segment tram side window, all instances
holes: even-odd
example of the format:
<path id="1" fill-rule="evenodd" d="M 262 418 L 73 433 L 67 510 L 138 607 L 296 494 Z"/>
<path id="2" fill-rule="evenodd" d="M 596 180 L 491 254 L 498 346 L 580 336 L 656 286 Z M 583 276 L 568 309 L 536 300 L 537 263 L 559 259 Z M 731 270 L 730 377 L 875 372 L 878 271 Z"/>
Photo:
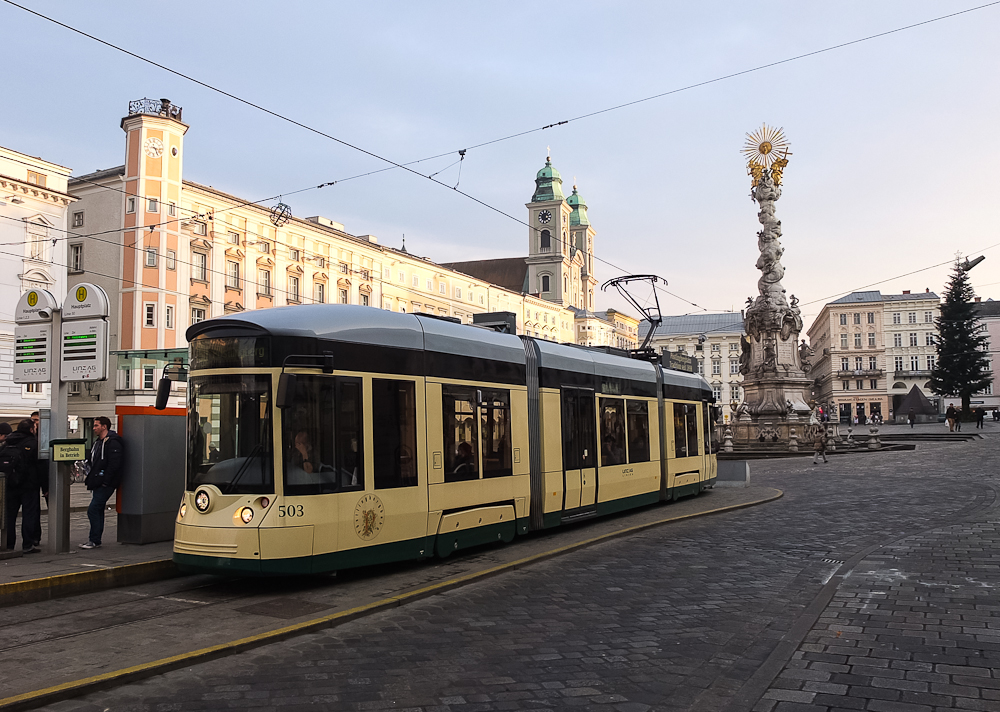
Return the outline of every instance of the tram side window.
<path id="1" fill-rule="evenodd" d="M 675 456 L 679 458 L 699 455 L 698 442 L 697 411 L 697 406 L 689 404 L 674 403 Z"/>
<path id="2" fill-rule="evenodd" d="M 648 462 L 650 459 L 648 401 L 627 400 L 628 451 L 628 457 L 629 463 Z"/>
<path id="3" fill-rule="evenodd" d="M 697 421 L 697 411 L 698 409 L 696 405 L 685 405 L 687 432 L 688 451 L 692 457 L 700 454 L 699 445 L 699 431 Z"/>
<path id="4" fill-rule="evenodd" d="M 374 465 L 374 485 L 376 489 L 384 489 L 417 486 L 416 455 L 416 408 L 415 385 L 412 381 L 373 379 L 372 384 L 373 451 Z"/>
<path id="5" fill-rule="evenodd" d="M 351 378 L 337 378 L 336 452 L 337 471 L 341 490 L 363 490 L 365 486 L 364 482 L 362 412 L 362 386 L 361 379 Z"/>
<path id="6" fill-rule="evenodd" d="M 616 398 L 600 398 L 601 416 L 601 466 L 618 465 L 626 463 L 625 403 L 624 399 Z"/>
<path id="7" fill-rule="evenodd" d="M 512 476 L 512 454 L 510 404 L 510 390 L 489 390 L 482 391 L 483 399 L 481 407 L 483 477 Z"/>
<path id="8" fill-rule="evenodd" d="M 337 472 L 335 467 L 334 432 L 335 378 L 303 375 L 296 376 L 294 406 L 283 409 L 284 490 L 286 495 L 311 495 L 336 491 L 338 484 Z"/>
<path id="9" fill-rule="evenodd" d="M 443 385 L 442 390 L 445 466 L 445 482 L 452 482 L 479 479 L 478 443 L 478 422 L 476 416 L 476 388 Z"/>
<path id="10" fill-rule="evenodd" d="M 712 431 L 711 406 L 705 402 L 703 405 L 703 418 L 704 436 L 703 445 L 705 454 L 712 454 Z"/>

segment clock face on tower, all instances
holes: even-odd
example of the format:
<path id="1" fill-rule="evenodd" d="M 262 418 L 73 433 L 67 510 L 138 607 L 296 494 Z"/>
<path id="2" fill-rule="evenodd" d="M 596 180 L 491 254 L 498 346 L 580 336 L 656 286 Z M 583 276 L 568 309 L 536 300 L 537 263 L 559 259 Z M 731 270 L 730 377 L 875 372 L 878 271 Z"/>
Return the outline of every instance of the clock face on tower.
<path id="1" fill-rule="evenodd" d="M 552 218 L 552 213 L 548 210 L 542 210 L 538 215 L 538 219 L 540 223 L 545 224 L 549 223 Z"/>
<path id="2" fill-rule="evenodd" d="M 143 144 L 144 151 L 146 155 L 152 158 L 157 158 L 162 155 L 164 147 L 163 143 L 159 138 L 151 137 L 145 140 Z"/>

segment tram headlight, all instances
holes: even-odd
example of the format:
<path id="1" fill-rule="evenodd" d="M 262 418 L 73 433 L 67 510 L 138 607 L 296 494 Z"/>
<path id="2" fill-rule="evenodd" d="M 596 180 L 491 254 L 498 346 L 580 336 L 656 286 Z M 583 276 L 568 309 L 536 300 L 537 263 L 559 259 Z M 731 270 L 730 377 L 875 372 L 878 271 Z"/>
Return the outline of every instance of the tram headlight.
<path id="1" fill-rule="evenodd" d="M 266 497 L 262 497 L 260 500 L 260 506 L 265 509 L 269 506 L 269 499 Z"/>
<path id="2" fill-rule="evenodd" d="M 180 507 L 179 514 L 180 518 L 182 519 L 186 516 L 187 507 L 186 503 L 182 503 Z"/>
<path id="3" fill-rule="evenodd" d="M 240 518 L 245 524 L 249 524 L 252 520 L 254 515 L 252 508 L 248 507 L 244 507 L 240 513 Z"/>
<path id="4" fill-rule="evenodd" d="M 199 490 L 195 496 L 195 505 L 199 512 L 206 513 L 209 509 L 211 504 L 211 500 L 207 491 L 203 490 Z"/>

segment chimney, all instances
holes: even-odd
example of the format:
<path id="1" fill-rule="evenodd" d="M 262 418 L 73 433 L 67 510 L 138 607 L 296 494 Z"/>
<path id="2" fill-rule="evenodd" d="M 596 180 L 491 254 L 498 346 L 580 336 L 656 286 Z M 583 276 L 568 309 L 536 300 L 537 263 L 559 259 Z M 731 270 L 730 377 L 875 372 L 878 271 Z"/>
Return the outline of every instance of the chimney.
<path id="1" fill-rule="evenodd" d="M 902 294 L 904 295 L 908 295 L 911 293 L 910 290 L 903 290 Z"/>
<path id="2" fill-rule="evenodd" d="M 981 297 L 975 297 L 975 302 L 977 303 L 981 302 Z"/>

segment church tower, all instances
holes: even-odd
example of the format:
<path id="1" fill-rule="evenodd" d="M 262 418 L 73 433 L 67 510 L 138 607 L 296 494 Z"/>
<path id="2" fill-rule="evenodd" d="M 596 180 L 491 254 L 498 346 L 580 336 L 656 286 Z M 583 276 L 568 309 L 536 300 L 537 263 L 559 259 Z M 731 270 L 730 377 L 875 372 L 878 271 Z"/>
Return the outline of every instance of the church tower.
<path id="1" fill-rule="evenodd" d="M 577 251 L 570 238 L 570 220 L 571 208 L 563 195 L 561 175 L 553 166 L 549 157 L 542 169 L 538 171 L 535 181 L 536 186 L 530 202 L 525 205 L 528 209 L 529 235 L 528 277 L 527 292 L 564 306 L 582 307 L 580 285 L 574 274 L 579 272 L 579 264 L 574 271 L 574 264 Z"/>
<path id="2" fill-rule="evenodd" d="M 569 225 L 571 236 L 571 242 L 581 255 L 583 263 L 580 272 L 580 291 L 584 304 L 583 308 L 594 311 L 594 296 L 598 283 L 595 272 L 594 257 L 594 238 L 596 234 L 589 221 L 587 204 L 574 185 L 571 196 L 566 201 L 570 209 Z"/>

